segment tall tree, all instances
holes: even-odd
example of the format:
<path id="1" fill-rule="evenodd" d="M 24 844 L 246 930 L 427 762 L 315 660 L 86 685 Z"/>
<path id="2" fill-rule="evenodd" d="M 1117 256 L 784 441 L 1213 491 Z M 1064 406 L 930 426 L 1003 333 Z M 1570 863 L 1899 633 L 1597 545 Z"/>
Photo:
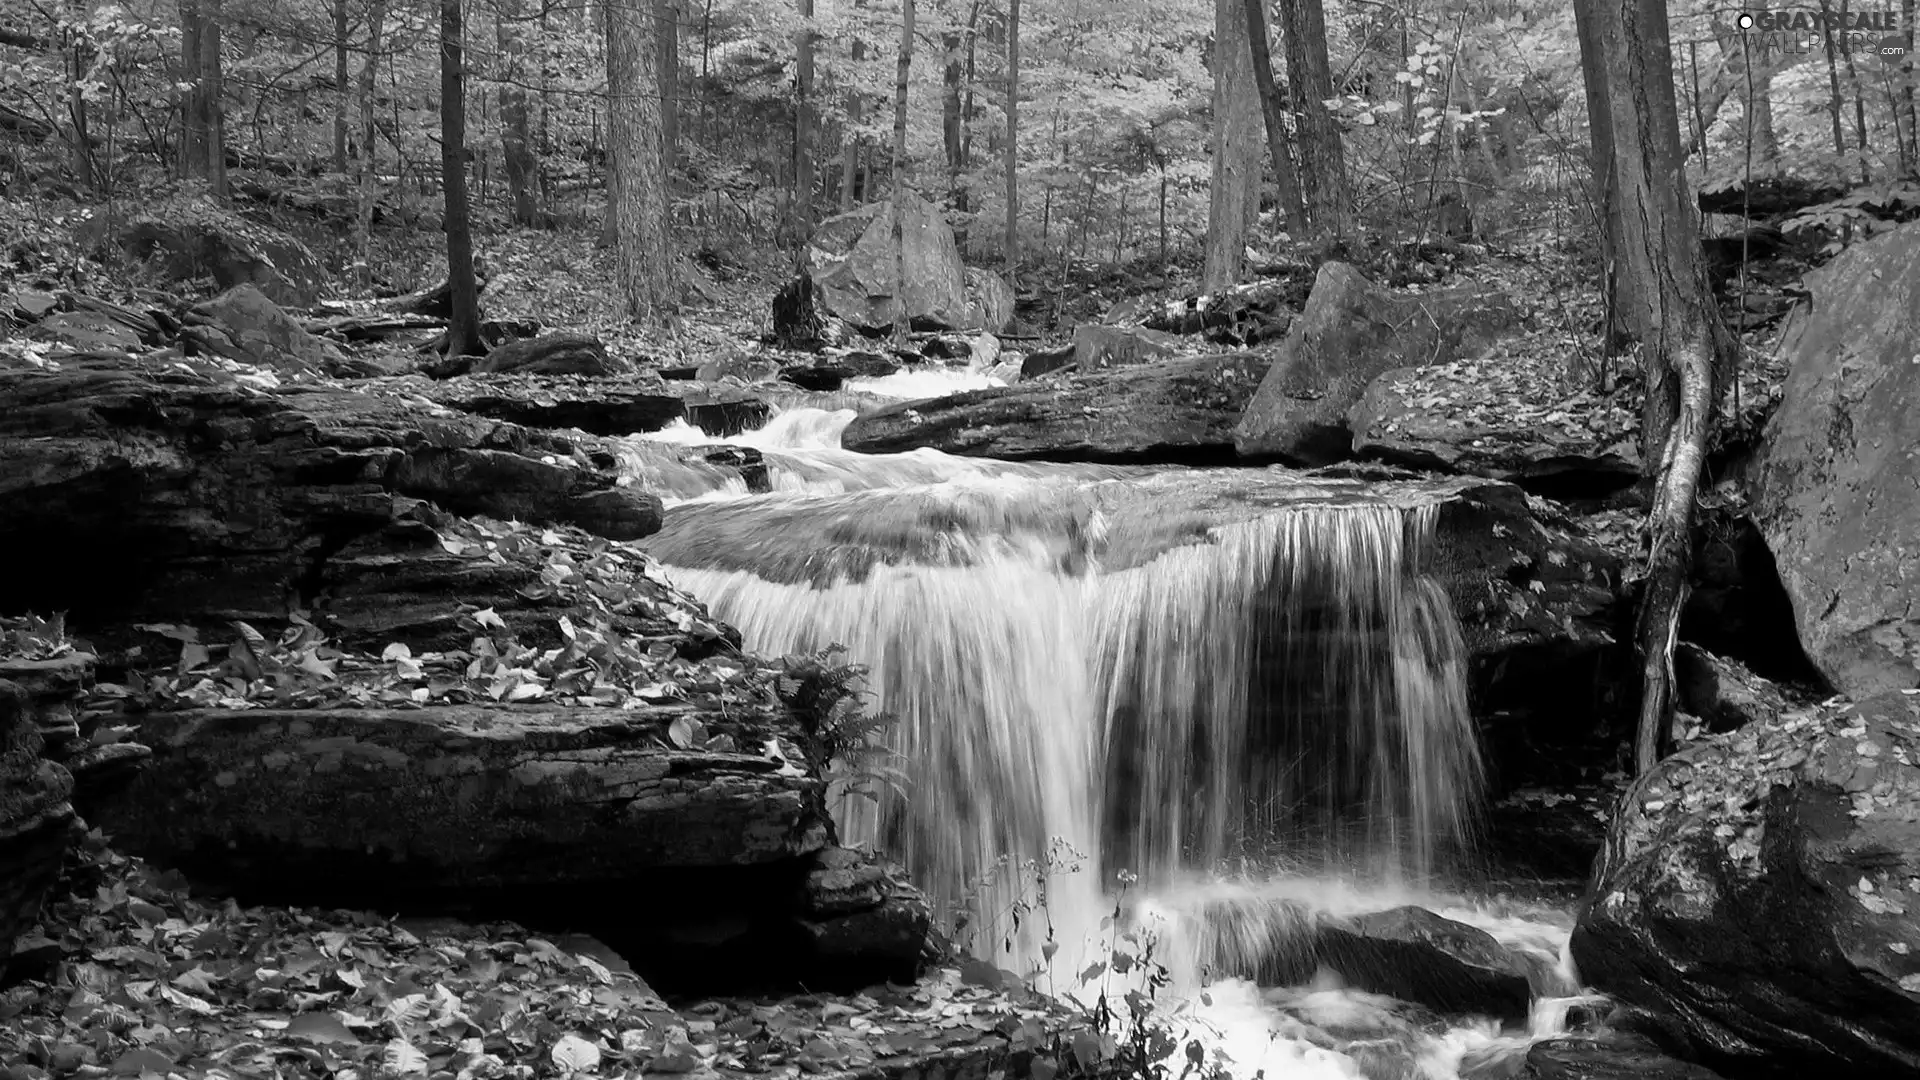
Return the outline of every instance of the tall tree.
<path id="1" fill-rule="evenodd" d="M 1618 180 L 1611 165 L 1615 158 L 1613 118 L 1604 44 L 1599 37 L 1600 27 L 1591 2 L 1574 4 L 1575 24 L 1586 94 L 1590 136 L 1592 181 L 1589 194 L 1599 242 L 1604 305 L 1603 350 L 1610 356 L 1627 335 L 1628 310 L 1635 307 L 1633 281 L 1625 275 L 1618 246 L 1625 230 Z"/>
<path id="2" fill-rule="evenodd" d="M 335 90 L 332 132 L 333 150 L 333 170 L 344 176 L 347 171 L 349 79 L 349 21 L 348 0 L 334 0 L 333 9 L 335 76 Z"/>
<path id="3" fill-rule="evenodd" d="M 1324 103 L 1334 97 L 1322 0 L 1278 0 L 1290 84 L 1299 121 L 1296 145 L 1303 200 L 1315 232 L 1334 237 L 1344 232 L 1348 199 L 1342 142 L 1338 126 Z"/>
<path id="4" fill-rule="evenodd" d="M 371 227 L 378 195 L 375 113 L 375 81 L 387 8 L 387 0 L 372 0 L 369 6 L 367 51 L 358 79 L 358 100 L 361 154 L 359 161 L 359 200 L 356 217 L 355 266 L 358 283 L 363 288 L 371 287 Z"/>
<path id="5" fill-rule="evenodd" d="M 678 164 L 679 130 L 680 0 L 653 0 L 656 23 L 656 61 L 655 70 L 661 102 L 660 113 L 661 140 L 663 148 L 663 164 L 670 179 Z"/>
<path id="6" fill-rule="evenodd" d="M 842 168 L 839 195 L 839 208 L 843 213 L 852 209 L 857 189 L 861 190 L 863 199 L 865 185 L 859 183 L 859 161 L 862 148 L 862 138 L 858 130 L 864 118 L 864 96 L 856 84 L 848 89 L 847 115 L 842 142 Z M 856 70 L 866 56 L 866 44 L 857 34 L 851 42 L 851 59 Z M 864 7 L 864 0 L 854 0 L 855 9 Z"/>
<path id="7" fill-rule="evenodd" d="M 1265 0 L 1244 0 L 1253 75 L 1257 84 L 1273 167 L 1282 220 L 1289 227 L 1298 228 L 1305 223 L 1305 210 L 1301 198 L 1297 169 L 1290 150 L 1285 121 L 1286 105 L 1285 99 L 1274 77 Z"/>
<path id="8" fill-rule="evenodd" d="M 182 7 L 182 65 L 191 83 L 183 96 L 183 124 L 179 166 L 181 177 L 204 180 L 217 197 L 227 196 L 227 179 L 224 150 L 224 115 L 221 101 L 222 87 L 220 0 L 186 0 Z"/>
<path id="9" fill-rule="evenodd" d="M 1009 0 L 1007 34 L 1006 127 L 1005 151 L 1006 217 L 1005 233 L 1006 272 L 1010 282 L 1015 282 L 1019 261 L 1019 250 L 1017 226 L 1019 207 L 1018 150 L 1018 105 L 1020 93 L 1020 0 Z"/>
<path id="10" fill-rule="evenodd" d="M 462 0 L 440 0 L 441 150 L 450 304 L 446 356 L 474 355 L 482 351 L 479 335 L 478 292 L 473 253 L 466 171 L 465 125 L 465 86 Z"/>
<path id="11" fill-rule="evenodd" d="M 1635 629 L 1644 682 L 1634 756 L 1638 772 L 1653 767 L 1669 738 L 1674 709 L 1672 657 L 1690 562 L 1693 506 L 1714 414 L 1716 376 L 1730 367 L 1736 345 L 1714 306 L 1698 242 L 1698 220 L 1684 176 L 1665 0 L 1576 0 L 1576 16 L 1589 24 L 1582 45 L 1596 47 L 1600 63 L 1582 66 L 1599 77 L 1613 135 L 1610 158 L 1595 152 L 1596 169 L 1610 164 L 1621 207 L 1615 244 L 1623 273 L 1639 283 L 1626 322 L 1639 338 L 1646 396 L 1642 420 L 1643 462 L 1654 491 L 1648 522 L 1651 544 L 1647 581 Z"/>
<path id="12" fill-rule="evenodd" d="M 544 223 L 538 197 L 539 163 L 533 146 L 528 92 L 525 82 L 525 60 L 528 49 L 522 0 L 502 0 L 498 13 L 496 42 L 503 68 L 498 97 L 501 126 L 502 159 L 507 179 L 514 223 L 524 226 L 534 226 Z"/>
<path id="13" fill-rule="evenodd" d="M 894 273 L 893 293 L 896 305 L 893 332 L 896 342 L 904 342 L 909 328 L 909 316 L 906 293 L 905 248 L 904 234 L 905 204 L 909 194 L 905 180 L 908 87 L 913 49 L 915 14 L 915 0 L 902 0 L 902 28 L 898 53 L 895 89 L 893 142 L 891 164 L 892 190 L 890 220 Z"/>
<path id="14" fill-rule="evenodd" d="M 795 129 L 793 145 L 793 186 L 791 194 L 791 222 L 797 239 L 804 241 L 810 233 L 813 225 L 814 149 L 816 138 L 816 122 L 813 103 L 814 81 L 814 0 L 797 0 L 802 25 L 795 35 L 796 64 L 795 87 Z"/>
<path id="15" fill-rule="evenodd" d="M 650 8 L 643 16 L 642 0 L 611 0 L 605 8 L 608 85 L 610 98 L 608 117 L 609 180 L 617 278 L 628 315 L 637 322 L 659 325 L 675 308 L 672 290 L 674 262 L 667 230 L 666 176 L 661 129 L 661 113 Z"/>
<path id="16" fill-rule="evenodd" d="M 1212 293 L 1235 284 L 1243 271 L 1248 225 L 1257 217 L 1261 151 L 1259 101 L 1255 87 L 1249 25 L 1244 0 L 1214 0 L 1212 172 L 1210 186 L 1209 212 L 1201 290 Z"/>

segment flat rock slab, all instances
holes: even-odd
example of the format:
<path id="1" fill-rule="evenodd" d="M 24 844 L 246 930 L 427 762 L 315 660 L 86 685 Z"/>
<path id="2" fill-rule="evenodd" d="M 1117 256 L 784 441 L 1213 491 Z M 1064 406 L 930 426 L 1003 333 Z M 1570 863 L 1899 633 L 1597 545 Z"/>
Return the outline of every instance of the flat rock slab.
<path id="1" fill-rule="evenodd" d="M 96 812 L 96 822 L 128 850 L 170 867 L 262 876 L 280 888 L 332 895 L 356 875 L 377 890 L 383 875 L 403 874 L 406 889 L 551 888 L 640 881 L 659 868 L 744 865 L 793 859 L 826 846 L 820 781 L 781 759 L 754 751 L 726 753 L 677 749 L 667 738 L 668 725 L 689 710 L 450 706 L 408 710 L 193 710 L 140 717 L 140 738 L 155 751 L 147 768 L 122 794 Z M 780 737 L 799 761 L 777 713 L 748 718 L 700 717 L 713 731 L 731 734 L 744 749 Z"/>
<path id="2" fill-rule="evenodd" d="M 1920 694 L 1892 691 L 1856 704 L 1805 711 L 1705 740 L 1661 762 L 1621 798 L 1570 944 L 1580 972 L 1595 988 L 1651 1014 L 1664 1049 L 1734 1076 L 1789 1079 L 1824 1073 L 1836 1076 L 1920 1075 Z"/>
<path id="3" fill-rule="evenodd" d="M 1613 411 L 1593 407 L 1592 403 L 1567 401 L 1559 408 L 1522 408 L 1522 402 L 1561 396 L 1551 392 L 1522 396 L 1500 383 L 1537 375 L 1537 362 L 1529 359 L 1502 363 L 1461 361 L 1449 364 L 1394 369 L 1373 380 L 1347 414 L 1356 455 L 1410 467 L 1483 476 L 1522 483 L 1570 478 L 1596 488 L 1626 486 L 1638 479 L 1640 463 L 1631 414 L 1620 413 L 1622 424 L 1604 423 L 1615 418 Z"/>
<path id="4" fill-rule="evenodd" d="M 1791 366 L 1780 405 L 1766 431 L 1753 516 L 1774 556 L 1793 607 L 1807 656 L 1838 689 L 1858 697 L 1887 688 L 1920 686 L 1920 442 L 1916 442 L 1914 418 L 1920 406 L 1920 365 L 1912 362 L 1920 339 L 1920 224 L 1909 224 L 1854 246 L 1806 278 L 1813 303 L 1781 342 Z"/>
<path id="5" fill-rule="evenodd" d="M 892 406 L 858 418 L 842 434 L 844 448 L 869 453 L 897 452 L 928 447 L 952 454 L 1000 459 L 1076 462 L 1188 463 L 1229 459 L 1233 453 L 1233 426 L 1267 370 L 1268 358 L 1246 352 L 1142 363 L 1124 368 L 1064 376 L 1038 383 L 987 389 Z"/>
<path id="6" fill-rule="evenodd" d="M 616 457 L 562 436 L 445 409 L 403 391 L 384 393 L 305 383 L 268 390 L 236 382 L 231 375 L 156 362 L 69 362 L 59 370 L 0 370 L 0 559 L 36 571 L 0 580 L 0 610 L 69 610 L 86 620 L 154 614 L 163 621 L 204 613 L 243 618 L 279 618 L 299 596 L 318 555 L 392 523 L 407 500 L 428 500 L 451 512 L 578 526 L 607 538 L 632 539 L 657 530 L 662 506 L 657 496 L 620 484 Z"/>
<path id="7" fill-rule="evenodd" d="M 1474 284 L 1420 293 L 1395 292 L 1372 284 L 1350 265 L 1334 262 L 1322 266 L 1301 315 L 1295 319 L 1267 375 L 1236 429 L 1236 444 L 1242 456 L 1316 465 L 1342 460 L 1353 451 L 1347 413 L 1374 379 L 1391 369 L 1447 362 L 1479 353 L 1519 320 L 1510 297 Z"/>
<path id="8" fill-rule="evenodd" d="M 682 381 L 669 382 L 656 376 L 474 375 L 439 381 L 411 378 L 406 384 L 427 399 L 459 411 L 533 428 L 581 430 L 595 435 L 614 436 L 656 432 L 681 419 L 714 435 L 730 435 L 762 426 L 771 415 L 771 407 L 756 394 L 735 388 Z"/>

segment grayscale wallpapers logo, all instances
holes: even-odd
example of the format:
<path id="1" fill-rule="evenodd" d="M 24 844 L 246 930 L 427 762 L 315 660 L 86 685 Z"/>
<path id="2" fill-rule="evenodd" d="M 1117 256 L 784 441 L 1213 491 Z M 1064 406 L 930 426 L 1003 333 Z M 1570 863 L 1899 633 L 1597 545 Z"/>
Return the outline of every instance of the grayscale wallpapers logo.
<path id="1" fill-rule="evenodd" d="M 1774 10 L 1756 8 L 1739 13 L 1732 22 L 1743 48 L 1750 51 L 1810 54 L 1824 51 L 1829 36 L 1837 52 L 1856 57 L 1872 57 L 1897 66 L 1910 60 L 1913 47 L 1913 28 L 1904 24 L 1899 10 L 1839 11 L 1798 8 Z"/>

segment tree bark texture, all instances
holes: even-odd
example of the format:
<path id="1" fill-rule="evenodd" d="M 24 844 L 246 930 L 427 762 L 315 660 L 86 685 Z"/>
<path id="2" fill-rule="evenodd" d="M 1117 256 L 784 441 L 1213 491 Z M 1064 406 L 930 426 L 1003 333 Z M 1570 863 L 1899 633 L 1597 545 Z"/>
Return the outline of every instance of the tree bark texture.
<path id="1" fill-rule="evenodd" d="M 532 141 L 528 92 L 525 86 L 525 59 L 528 48 L 522 20 L 523 10 L 521 0 L 504 0 L 499 11 L 497 41 L 505 77 L 499 89 L 502 155 L 512 206 L 512 219 L 518 225 L 532 227 L 543 223 L 538 197 L 539 165 Z"/>
<path id="2" fill-rule="evenodd" d="M 1261 150 L 1259 109 L 1244 0 L 1215 0 L 1214 11 L 1212 167 L 1209 200 L 1209 218 L 1201 289 L 1205 292 L 1215 292 L 1235 284 L 1243 270 L 1248 225 L 1257 217 Z"/>
<path id="3" fill-rule="evenodd" d="M 1005 244 L 1006 260 L 1005 270 L 1009 283 L 1017 287 L 1019 249 L 1017 225 L 1019 210 L 1018 149 L 1018 103 L 1021 90 L 1019 62 L 1020 26 L 1020 0 L 1008 0 L 1005 168 L 1006 202 Z"/>
<path id="4" fill-rule="evenodd" d="M 474 265 L 465 160 L 465 86 L 462 0 L 441 0 L 440 70 L 442 103 L 442 173 L 451 305 L 446 356 L 476 355 L 485 351 L 479 337 L 478 289 Z"/>
<path id="5" fill-rule="evenodd" d="M 793 182 L 791 196 L 791 220 L 796 241 L 804 242 L 812 231 L 814 212 L 814 162 L 817 124 L 813 105 L 814 83 L 814 0 L 798 0 L 798 12 L 804 24 L 795 36 L 796 65 L 795 86 L 795 127 L 793 153 Z"/>
<path id="6" fill-rule="evenodd" d="M 1323 102 L 1334 97 L 1322 0 L 1278 0 L 1289 75 L 1298 122 L 1297 151 L 1303 200 L 1315 231 L 1326 236 L 1338 236 L 1344 232 L 1348 200 L 1342 142 L 1337 124 Z"/>
<path id="7" fill-rule="evenodd" d="M 387 8 L 387 0 L 370 0 L 367 55 L 359 73 L 358 100 L 361 152 L 359 163 L 359 190 L 356 216 L 355 261 L 356 276 L 361 288 L 371 287 L 371 228 L 378 196 L 376 130 L 375 125 L 375 80 Z"/>
<path id="8" fill-rule="evenodd" d="M 1297 229 L 1305 223 L 1305 211 L 1301 199 L 1298 173 L 1289 144 L 1285 118 L 1286 106 L 1282 93 L 1274 77 L 1265 0 L 1245 0 L 1253 74 L 1258 87 L 1284 227 Z"/>
<path id="9" fill-rule="evenodd" d="M 616 0 L 607 6 L 607 64 L 609 88 L 608 139 L 615 259 L 620 286 L 629 316 L 638 322 L 657 323 L 672 312 L 672 253 L 666 229 L 667 211 L 655 48 L 651 35 L 652 12 L 640 9 L 645 0 Z"/>
<path id="10" fill-rule="evenodd" d="M 1643 774 L 1654 765 L 1669 743 L 1674 709 L 1673 656 L 1679 613 L 1687 595 L 1693 507 L 1715 408 L 1715 383 L 1736 349 L 1714 306 L 1696 235 L 1698 223 L 1683 170 L 1665 0 L 1580 0 L 1590 23 L 1586 43 L 1598 46 L 1614 141 L 1611 166 L 1620 201 L 1622 233 L 1615 239 L 1623 274 L 1639 283 L 1637 302 L 1626 312 L 1628 325 L 1639 336 L 1646 397 L 1642 422 L 1643 462 L 1655 489 L 1648 522 L 1651 543 L 1646 582 L 1635 634 L 1644 679 L 1635 750 L 1636 769 Z"/>
<path id="11" fill-rule="evenodd" d="M 895 89 L 893 142 L 891 160 L 892 197 L 890 201 L 891 239 L 894 262 L 894 298 L 897 305 L 893 330 L 895 340 L 903 343 L 909 328 L 909 315 L 905 297 L 906 282 L 904 229 L 905 199 L 908 193 L 905 182 L 907 110 L 915 19 L 914 0 L 902 0 L 902 28 L 898 53 Z"/>

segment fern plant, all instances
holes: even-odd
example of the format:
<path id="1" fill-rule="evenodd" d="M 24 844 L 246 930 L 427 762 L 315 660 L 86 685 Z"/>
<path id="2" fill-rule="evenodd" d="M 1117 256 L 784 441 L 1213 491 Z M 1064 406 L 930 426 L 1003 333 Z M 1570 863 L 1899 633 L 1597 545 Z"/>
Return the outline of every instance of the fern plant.
<path id="1" fill-rule="evenodd" d="M 785 657 L 775 684 L 777 696 L 799 723 L 805 739 L 804 750 L 812 766 L 834 786 L 879 804 L 881 788 L 904 800 L 906 776 L 893 762 L 896 756 L 886 745 L 885 736 L 896 720 L 891 714 L 868 710 L 867 666 L 847 662 L 848 649 L 835 643 L 816 653 Z"/>

